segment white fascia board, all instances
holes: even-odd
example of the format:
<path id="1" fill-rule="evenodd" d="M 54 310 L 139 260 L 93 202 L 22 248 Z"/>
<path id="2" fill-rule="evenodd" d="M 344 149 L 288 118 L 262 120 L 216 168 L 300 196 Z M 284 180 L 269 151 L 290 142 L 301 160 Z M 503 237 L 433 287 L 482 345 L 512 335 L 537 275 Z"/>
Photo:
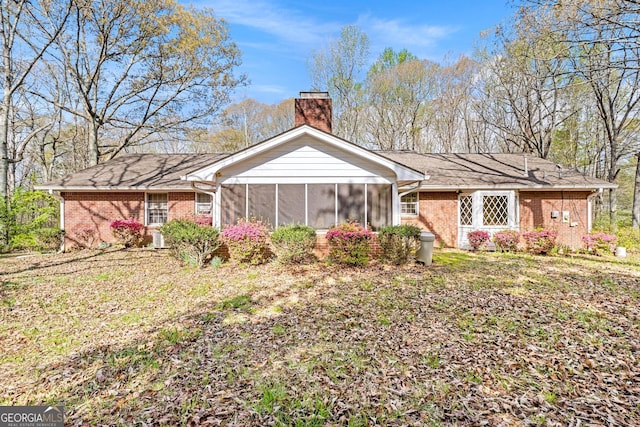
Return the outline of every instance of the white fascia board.
<path id="1" fill-rule="evenodd" d="M 396 176 L 398 181 L 420 181 L 425 179 L 424 174 L 393 161 L 382 156 L 337 137 L 318 130 L 308 125 L 302 125 L 263 142 L 240 151 L 210 165 L 190 173 L 180 178 L 191 181 L 193 180 L 200 181 L 214 181 L 216 177 L 216 173 L 222 169 L 228 166 L 254 156 L 304 135 L 309 135 L 323 142 L 359 156 L 375 163 L 379 164 L 393 171 Z"/>
<path id="2" fill-rule="evenodd" d="M 614 184 L 604 185 L 566 185 L 560 186 L 554 185 L 546 186 L 537 184 L 529 186 L 517 185 L 509 185 L 498 184 L 494 185 L 462 185 L 454 186 L 423 185 L 418 189 L 421 191 L 445 191 L 468 190 L 519 190 L 524 191 L 528 190 L 535 191 L 554 191 L 573 190 L 596 191 L 601 188 L 606 189 L 613 188 L 617 188 L 618 186 Z"/>
<path id="3" fill-rule="evenodd" d="M 115 192 L 145 192 L 149 191 L 154 192 L 175 192 L 192 191 L 191 186 L 177 187 L 147 187 L 149 186 L 141 187 L 130 187 L 126 186 L 118 187 L 107 187 L 99 186 L 95 187 L 85 186 L 68 186 L 64 187 L 56 186 L 34 186 L 35 190 L 57 191 L 62 192 L 94 192 L 98 191 Z"/>

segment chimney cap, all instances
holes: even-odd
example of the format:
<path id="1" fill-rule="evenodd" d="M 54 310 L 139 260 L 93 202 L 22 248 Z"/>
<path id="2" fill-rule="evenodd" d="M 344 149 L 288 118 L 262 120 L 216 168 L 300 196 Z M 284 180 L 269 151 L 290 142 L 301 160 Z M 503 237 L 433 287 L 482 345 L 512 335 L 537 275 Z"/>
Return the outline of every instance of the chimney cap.
<path id="1" fill-rule="evenodd" d="M 300 94 L 300 98 L 306 99 L 311 98 L 329 98 L 329 92 L 325 91 L 301 91 Z"/>

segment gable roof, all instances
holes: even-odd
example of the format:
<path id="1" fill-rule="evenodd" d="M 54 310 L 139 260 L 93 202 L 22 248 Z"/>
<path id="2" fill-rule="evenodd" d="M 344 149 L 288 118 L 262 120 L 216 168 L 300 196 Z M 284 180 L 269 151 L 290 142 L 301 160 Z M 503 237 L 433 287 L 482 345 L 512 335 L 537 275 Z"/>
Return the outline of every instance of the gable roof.
<path id="1" fill-rule="evenodd" d="M 558 168 L 556 164 L 548 160 L 535 157 L 527 157 L 527 174 L 524 168 L 524 156 L 520 154 L 424 154 L 408 151 L 377 151 L 381 155 L 420 170 L 424 170 L 429 175 L 429 179 L 423 182 L 420 188 L 426 190 L 447 189 L 452 190 L 463 189 L 552 189 L 557 190 L 581 189 L 616 188 L 617 185 L 598 179 L 585 176 L 577 170 Z"/>
<path id="2" fill-rule="evenodd" d="M 425 176 L 423 172 L 410 166 L 357 145 L 331 134 L 308 125 L 303 124 L 264 141 L 234 153 L 205 167 L 191 172 L 185 175 L 183 179 L 194 181 L 213 181 L 217 172 L 223 168 L 261 154 L 267 151 L 292 142 L 304 136 L 309 136 L 318 142 L 357 156 L 370 162 L 386 168 L 394 173 L 398 181 L 413 182 L 424 180 Z"/>
<path id="3" fill-rule="evenodd" d="M 111 160 L 38 186 L 35 189 L 61 191 L 123 190 L 154 191 L 167 191 L 192 190 L 191 183 L 180 179 L 180 177 L 194 170 L 201 168 L 229 155 L 227 154 L 128 154 Z"/>

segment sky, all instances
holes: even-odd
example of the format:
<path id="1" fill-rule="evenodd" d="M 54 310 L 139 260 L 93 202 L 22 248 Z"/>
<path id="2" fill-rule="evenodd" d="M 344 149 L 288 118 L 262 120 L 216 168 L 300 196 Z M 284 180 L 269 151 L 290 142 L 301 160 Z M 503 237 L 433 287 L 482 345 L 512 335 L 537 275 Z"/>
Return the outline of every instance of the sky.
<path id="1" fill-rule="evenodd" d="M 342 28 L 347 25 L 357 25 L 370 39 L 371 64 L 387 46 L 399 51 L 405 48 L 418 57 L 438 62 L 452 61 L 463 54 L 472 54 L 481 33 L 507 21 L 513 13 L 513 6 L 506 0 L 323 0 L 316 1 L 265 0 L 199 0 L 192 4 L 213 9 L 217 16 L 226 19 L 231 36 L 242 52 L 242 65 L 238 71 L 247 74 L 249 86 L 237 90 L 234 102 L 250 97 L 264 103 L 274 104 L 310 89 L 310 79 L 307 64 L 314 51 L 321 50 L 338 37 Z"/>

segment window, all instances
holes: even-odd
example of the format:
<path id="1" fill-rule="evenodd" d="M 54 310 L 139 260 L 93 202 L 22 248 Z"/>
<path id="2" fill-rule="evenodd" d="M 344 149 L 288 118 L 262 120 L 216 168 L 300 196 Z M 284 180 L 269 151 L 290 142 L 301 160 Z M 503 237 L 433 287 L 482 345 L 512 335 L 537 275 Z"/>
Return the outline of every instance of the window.
<path id="1" fill-rule="evenodd" d="M 467 195 L 465 196 L 460 196 L 459 201 L 460 225 L 465 226 L 473 226 L 473 199 L 471 195 Z"/>
<path id="2" fill-rule="evenodd" d="M 488 226 L 507 226 L 509 218 L 508 205 L 508 195 L 485 195 L 483 198 L 483 225 Z"/>
<path id="3" fill-rule="evenodd" d="M 149 193 L 147 196 L 147 225 L 160 225 L 167 222 L 168 214 L 168 193 Z"/>
<path id="4" fill-rule="evenodd" d="M 414 193 L 407 194 L 401 197 L 401 215 L 418 215 L 418 193 Z"/>
<path id="5" fill-rule="evenodd" d="M 208 194 L 202 193 L 196 193 L 196 209 L 195 213 L 199 216 L 212 216 L 212 196 Z"/>

